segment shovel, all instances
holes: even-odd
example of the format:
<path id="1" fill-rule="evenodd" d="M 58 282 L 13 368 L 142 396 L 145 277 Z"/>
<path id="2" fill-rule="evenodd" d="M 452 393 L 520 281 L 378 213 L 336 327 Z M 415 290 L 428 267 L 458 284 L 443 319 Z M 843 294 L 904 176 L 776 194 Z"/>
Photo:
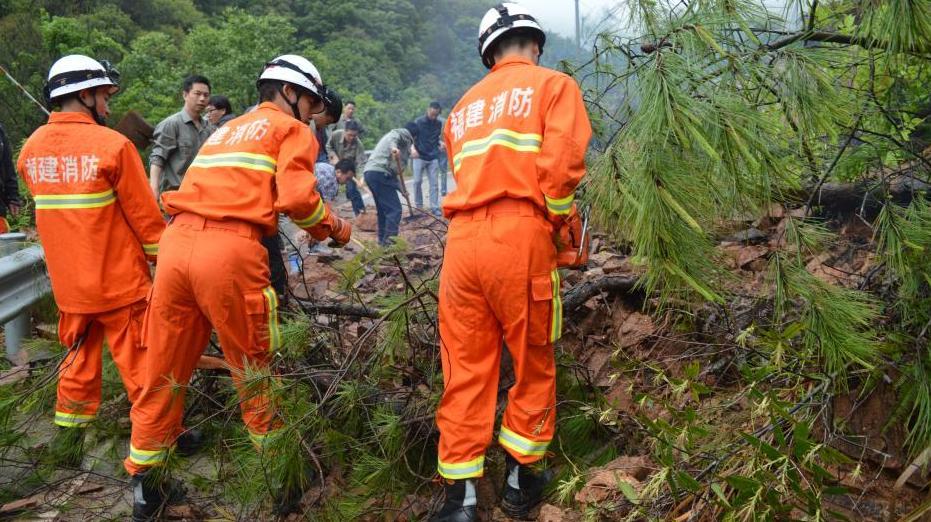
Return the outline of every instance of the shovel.
<path id="1" fill-rule="evenodd" d="M 395 158 L 398 169 L 398 176 L 401 192 L 406 201 L 409 211 L 409 216 L 404 220 L 411 220 L 416 218 L 409 194 L 407 190 L 403 175 L 404 169 L 401 163 L 400 154 L 398 154 Z"/>

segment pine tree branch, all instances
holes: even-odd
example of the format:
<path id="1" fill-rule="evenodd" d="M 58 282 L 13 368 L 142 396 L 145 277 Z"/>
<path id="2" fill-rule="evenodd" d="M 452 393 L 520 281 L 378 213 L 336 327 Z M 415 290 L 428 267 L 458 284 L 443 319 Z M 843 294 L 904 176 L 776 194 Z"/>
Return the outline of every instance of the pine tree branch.
<path id="1" fill-rule="evenodd" d="M 828 177 L 829 177 L 856 135 L 863 115 L 862 111 L 858 116 L 846 140 L 838 151 L 829 167 L 824 172 L 811 192 L 805 206 L 805 215 L 808 215 L 811 209 L 813 201 Z"/>
<path id="2" fill-rule="evenodd" d="M 854 45 L 866 49 L 878 48 L 883 49 L 887 47 L 884 42 L 870 38 L 866 38 L 825 31 L 811 31 L 807 30 L 789 34 L 782 38 L 768 44 L 764 44 L 756 51 L 770 52 L 778 50 L 801 41 L 806 42 L 832 43 L 846 45 Z M 657 51 L 661 48 L 673 48 L 673 43 L 668 40 L 668 36 L 662 38 L 657 42 L 646 42 L 641 45 L 641 51 L 647 55 Z M 916 54 L 923 56 L 920 52 Z"/>

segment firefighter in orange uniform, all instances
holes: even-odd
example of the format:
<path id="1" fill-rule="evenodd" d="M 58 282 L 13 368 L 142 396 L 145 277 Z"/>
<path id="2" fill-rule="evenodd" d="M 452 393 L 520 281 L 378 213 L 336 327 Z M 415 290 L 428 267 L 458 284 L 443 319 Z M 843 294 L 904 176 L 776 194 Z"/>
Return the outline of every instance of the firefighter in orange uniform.
<path id="1" fill-rule="evenodd" d="M 74 465 L 80 461 L 85 428 L 95 419 L 101 398 L 102 344 L 106 338 L 131 402 L 141 394 L 141 373 L 144 356 L 141 338 L 141 325 L 151 281 L 147 260 L 155 261 L 165 224 L 151 196 L 139 154 L 129 139 L 104 126 L 110 97 L 118 91 L 118 75 L 109 65 L 81 55 L 68 55 L 56 61 L 50 69 L 45 93 L 49 103 L 62 109 L 51 114 L 47 123 L 35 131 L 23 146 L 17 168 L 35 201 L 37 231 L 43 246 L 54 297 L 60 310 L 59 338 L 69 350 L 60 366 L 55 422 L 60 428 L 51 443 L 52 452 L 62 463 Z"/>
<path id="2" fill-rule="evenodd" d="M 180 484 L 158 479 L 152 468 L 164 462 L 180 431 L 185 390 L 212 328 L 216 330 L 226 360 L 233 370 L 233 379 L 240 392 L 242 416 L 252 441 L 260 449 L 279 433 L 274 406 L 265 394 L 243 386 L 244 367 L 266 369 L 280 342 L 277 319 L 278 298 L 270 285 L 267 254 L 259 238 L 277 232 L 277 213 L 284 213 L 317 240 L 331 238 L 340 245 L 350 240 L 351 225 L 332 213 L 317 193 L 313 169 L 318 146 L 307 124 L 312 114 L 324 110 L 325 87 L 315 66 L 303 57 L 286 54 L 267 63 L 257 82 L 261 104 L 253 111 L 230 121 L 207 140 L 193 161 L 179 190 L 163 196 L 162 204 L 171 219 L 160 245 L 160 258 L 146 316 L 145 341 L 147 351 L 143 391 L 131 410 L 132 431 L 130 452 L 123 464 L 132 477 L 134 499 L 133 520 L 152 520 L 164 504 L 184 494 Z M 278 501 L 290 499 L 295 492 L 287 491 Z"/>
<path id="3" fill-rule="evenodd" d="M 443 209 L 450 222 L 440 282 L 439 319 L 445 390 L 436 416 L 439 429 L 438 472 L 446 481 L 446 502 L 432 520 L 448 522 L 476 521 L 475 478 L 483 475 L 485 452 L 493 434 L 502 340 L 512 356 L 516 381 L 510 391 L 498 438 L 507 454 L 502 507 L 507 515 L 523 519 L 540 500 L 548 475 L 529 466 L 542 459 L 554 434 L 556 396 L 554 343 L 561 335 L 562 313 L 553 233 L 572 209 L 575 188 L 584 174 L 584 156 L 592 132 L 578 85 L 568 76 L 537 65 L 546 37 L 530 12 L 519 4 L 505 3 L 489 10 L 480 23 L 479 52 L 490 73 L 465 94 L 448 116 L 443 136 L 458 187 L 444 199 Z"/>

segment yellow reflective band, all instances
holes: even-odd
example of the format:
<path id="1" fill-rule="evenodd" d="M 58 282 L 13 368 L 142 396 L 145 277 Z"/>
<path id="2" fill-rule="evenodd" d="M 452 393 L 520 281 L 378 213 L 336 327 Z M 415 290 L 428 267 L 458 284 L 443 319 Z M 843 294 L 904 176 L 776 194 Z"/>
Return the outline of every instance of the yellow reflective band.
<path id="1" fill-rule="evenodd" d="M 97 415 L 79 414 L 56 411 L 55 416 L 54 423 L 59 426 L 66 427 L 84 427 L 95 419 Z"/>
<path id="2" fill-rule="evenodd" d="M 317 206 L 310 216 L 302 219 L 295 219 L 293 220 L 295 224 L 302 228 L 309 228 L 321 222 L 326 217 L 327 211 L 326 205 L 321 198 L 318 202 Z"/>
<path id="3" fill-rule="evenodd" d="M 278 319 L 278 298 L 274 288 L 270 286 L 263 289 L 263 296 L 265 297 L 268 307 L 269 352 L 277 352 L 280 348 L 281 340 L 281 336 Z"/>
<path id="4" fill-rule="evenodd" d="M 574 194 L 571 194 L 563 198 L 551 198 L 548 196 L 544 195 L 548 211 L 552 214 L 559 215 L 565 215 L 570 212 L 574 199 Z"/>
<path id="5" fill-rule="evenodd" d="M 462 463 L 446 463 L 438 459 L 438 473 L 445 478 L 453 480 L 458 480 L 462 479 L 480 477 L 483 475 L 484 461 L 484 455 L 470 461 Z"/>
<path id="6" fill-rule="evenodd" d="M 502 425 L 498 440 L 501 445 L 521 455 L 528 456 L 540 456 L 544 455 L 548 446 L 551 441 L 533 441 L 519 435 Z"/>
<path id="7" fill-rule="evenodd" d="M 159 245 L 157 244 L 144 244 L 143 247 L 144 253 L 148 255 L 157 255 L 159 250 Z"/>
<path id="8" fill-rule="evenodd" d="M 131 443 L 129 457 L 130 461 L 137 465 L 146 466 L 150 466 L 164 462 L 167 457 L 167 449 L 153 450 L 144 450 L 135 448 Z"/>
<path id="9" fill-rule="evenodd" d="M 233 153 L 209 154 L 198 155 L 191 164 L 191 167 L 207 168 L 224 167 L 235 167 L 266 172 L 274 175 L 277 163 L 276 159 L 267 155 L 241 152 Z"/>
<path id="10" fill-rule="evenodd" d="M 560 293 L 560 278 L 558 268 L 551 273 L 553 293 L 551 329 L 550 338 L 550 343 L 555 343 L 561 337 L 562 331 L 562 320 L 563 308 Z"/>
<path id="11" fill-rule="evenodd" d="M 525 134 L 505 129 L 496 129 L 486 137 L 469 141 L 464 143 L 461 150 L 453 158 L 454 169 L 458 169 L 465 158 L 484 154 L 493 146 L 502 146 L 520 152 L 532 152 L 537 153 L 541 150 L 542 140 L 542 134 Z"/>
<path id="12" fill-rule="evenodd" d="M 72 194 L 38 195 L 34 196 L 36 210 L 69 209 L 78 209 L 97 208 L 107 206 L 112 204 L 116 201 L 116 197 L 112 189 L 103 192 L 84 194 Z"/>
<path id="13" fill-rule="evenodd" d="M 256 447 L 260 448 L 264 448 L 267 443 L 273 440 L 278 437 L 283 433 L 283 429 L 279 429 L 271 431 L 261 434 L 251 432 L 253 431 L 248 431 L 250 440 Z"/>

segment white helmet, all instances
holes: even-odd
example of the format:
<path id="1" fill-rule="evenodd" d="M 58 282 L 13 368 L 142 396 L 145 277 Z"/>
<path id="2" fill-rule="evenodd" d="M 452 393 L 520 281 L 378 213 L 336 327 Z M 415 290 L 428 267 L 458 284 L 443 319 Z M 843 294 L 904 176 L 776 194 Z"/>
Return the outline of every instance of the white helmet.
<path id="1" fill-rule="evenodd" d="M 277 80 L 287 82 L 310 91 L 323 99 L 325 89 L 320 74 L 315 66 L 307 59 L 297 55 L 282 55 L 267 63 L 260 76 L 257 83 L 267 80 Z"/>
<path id="2" fill-rule="evenodd" d="M 83 55 L 69 55 L 61 58 L 55 62 L 49 70 L 45 93 L 48 102 L 64 95 L 81 91 L 85 89 L 109 85 L 115 88 L 114 92 L 119 89 L 119 74 L 107 61 L 99 61 Z"/>
<path id="3" fill-rule="evenodd" d="M 487 11 L 480 23 L 478 38 L 478 49 L 484 65 L 489 69 L 494 65 L 493 48 L 493 43 L 510 31 L 523 28 L 531 30 L 538 39 L 541 55 L 545 41 L 545 34 L 536 19 L 526 7 L 512 2 L 505 2 Z"/>

